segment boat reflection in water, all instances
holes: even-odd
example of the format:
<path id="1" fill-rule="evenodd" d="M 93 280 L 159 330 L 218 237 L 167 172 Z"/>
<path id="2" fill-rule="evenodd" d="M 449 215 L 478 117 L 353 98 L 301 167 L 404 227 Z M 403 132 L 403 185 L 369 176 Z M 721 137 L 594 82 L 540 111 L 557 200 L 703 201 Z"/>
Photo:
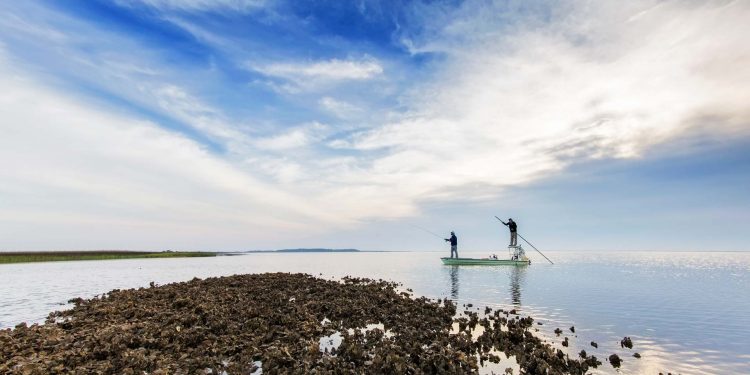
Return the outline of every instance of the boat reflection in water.
<path id="1" fill-rule="evenodd" d="M 525 278 L 526 267 L 511 267 L 510 278 L 510 292 L 512 304 L 516 306 L 521 306 L 521 294 L 522 284 Z"/>
<path id="2" fill-rule="evenodd" d="M 483 299 L 480 295 L 472 297 L 473 291 L 485 291 L 485 297 L 490 295 L 505 294 L 501 291 L 505 289 L 503 279 L 503 274 L 506 274 L 509 279 L 509 288 L 508 290 L 511 304 L 517 307 L 521 307 L 521 295 L 527 271 L 526 267 L 511 266 L 498 268 L 472 267 L 464 268 L 462 271 L 462 266 L 454 265 L 446 267 L 450 281 L 450 299 L 457 303 L 459 298 L 460 280 L 461 274 L 464 273 L 464 278 L 468 278 L 468 283 L 463 286 L 467 288 L 468 294 L 463 297 L 466 299 L 475 299 L 474 303 L 481 301 Z M 502 281 L 494 285 L 472 285 L 472 280 L 494 280 Z M 491 273 L 493 277 L 478 277 L 478 273 Z M 506 298 L 505 302 L 497 301 L 485 301 L 483 302 L 491 304 L 498 303 L 505 304 L 508 300 Z M 488 293 L 488 289 L 496 291 Z"/>
<path id="3" fill-rule="evenodd" d="M 455 265 L 453 266 L 449 266 L 451 267 L 449 273 L 450 271 L 451 287 L 451 298 L 453 301 L 457 301 L 458 297 L 459 285 L 459 266 Z"/>

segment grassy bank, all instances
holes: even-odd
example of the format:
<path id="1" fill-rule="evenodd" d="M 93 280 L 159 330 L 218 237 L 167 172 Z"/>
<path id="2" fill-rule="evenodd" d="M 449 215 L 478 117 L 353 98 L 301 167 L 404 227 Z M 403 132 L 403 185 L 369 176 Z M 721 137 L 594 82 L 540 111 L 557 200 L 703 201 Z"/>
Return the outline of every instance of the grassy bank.
<path id="1" fill-rule="evenodd" d="M 51 251 L 49 252 L 0 252 L 0 264 L 32 262 L 65 261 L 86 260 L 106 260 L 121 259 L 144 258 L 161 258 L 184 257 L 210 257 L 218 255 L 213 252 L 177 252 L 173 251 L 153 252 L 126 251 Z"/>

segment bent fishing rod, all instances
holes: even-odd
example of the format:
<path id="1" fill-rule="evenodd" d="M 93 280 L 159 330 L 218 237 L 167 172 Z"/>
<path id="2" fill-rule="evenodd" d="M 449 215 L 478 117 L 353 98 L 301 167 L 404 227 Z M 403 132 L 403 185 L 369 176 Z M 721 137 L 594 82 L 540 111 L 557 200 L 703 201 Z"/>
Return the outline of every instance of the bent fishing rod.
<path id="1" fill-rule="evenodd" d="M 517 236 L 519 237 L 529 245 L 535 250 L 538 252 L 547 260 L 552 264 L 555 264 L 547 257 L 532 244 L 521 235 L 519 234 L 521 233 L 516 232 Z M 495 216 L 494 217 L 502 223 L 505 224 L 499 217 Z"/>
<path id="2" fill-rule="evenodd" d="M 411 225 L 411 226 L 426 232 L 432 235 L 441 239 L 445 240 L 445 238 L 429 230 L 419 226 L 412 224 L 408 224 Z"/>

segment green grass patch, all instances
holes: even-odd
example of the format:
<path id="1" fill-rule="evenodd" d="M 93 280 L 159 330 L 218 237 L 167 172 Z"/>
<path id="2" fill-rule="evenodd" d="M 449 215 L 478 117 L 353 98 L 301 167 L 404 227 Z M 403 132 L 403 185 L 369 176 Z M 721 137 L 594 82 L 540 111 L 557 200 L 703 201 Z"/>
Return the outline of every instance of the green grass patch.
<path id="1" fill-rule="evenodd" d="M 51 252 L 0 252 L 0 264 L 34 262 L 65 261 L 92 260 L 108 260 L 123 259 L 146 258 L 200 257 L 212 257 L 217 255 L 217 253 L 211 252 L 186 252 L 174 251 L 152 252 L 124 251 L 67 251 Z"/>

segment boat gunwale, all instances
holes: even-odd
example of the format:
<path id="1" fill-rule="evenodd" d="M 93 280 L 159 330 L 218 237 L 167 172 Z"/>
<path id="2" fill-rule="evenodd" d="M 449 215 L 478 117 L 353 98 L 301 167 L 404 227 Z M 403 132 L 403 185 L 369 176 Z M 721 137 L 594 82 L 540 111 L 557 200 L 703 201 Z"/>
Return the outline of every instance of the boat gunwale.
<path id="1" fill-rule="evenodd" d="M 440 259 L 444 265 L 530 265 L 530 260 L 526 260 L 500 259 L 474 258 L 459 258 L 441 257 Z"/>

